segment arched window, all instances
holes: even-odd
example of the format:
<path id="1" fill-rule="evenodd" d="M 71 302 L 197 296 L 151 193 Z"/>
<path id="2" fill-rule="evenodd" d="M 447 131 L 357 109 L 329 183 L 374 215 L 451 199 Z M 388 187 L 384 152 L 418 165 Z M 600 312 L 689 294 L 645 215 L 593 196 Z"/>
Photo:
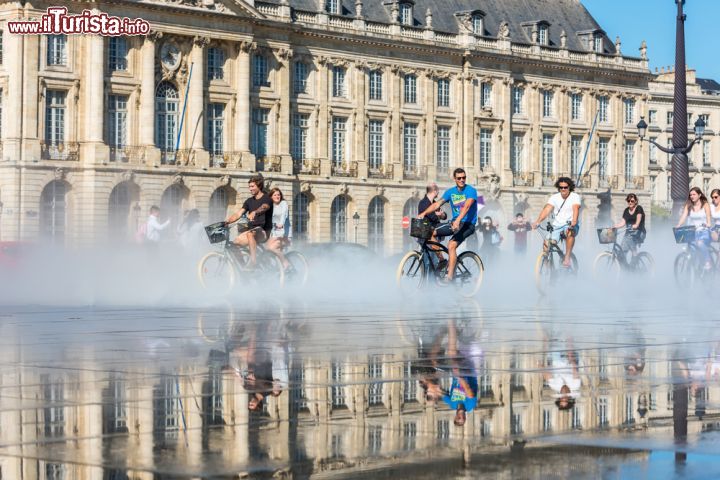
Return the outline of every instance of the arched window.
<path id="1" fill-rule="evenodd" d="M 385 204 L 382 198 L 376 195 L 371 201 L 368 210 L 368 246 L 375 251 L 382 254 L 384 243 L 384 223 L 385 225 L 384 208 Z"/>
<path id="2" fill-rule="evenodd" d="M 419 200 L 414 197 L 407 200 L 403 208 L 403 217 L 408 217 L 411 219 L 417 217 L 418 213 Z M 416 246 L 415 241 L 410 235 L 410 228 L 402 230 L 403 241 L 403 245 L 404 249 L 408 249 Z"/>
<path id="3" fill-rule="evenodd" d="M 163 152 L 173 152 L 175 149 L 179 120 L 179 95 L 177 90 L 173 85 L 168 82 L 163 82 L 156 88 L 155 124 L 156 146 Z M 163 154 L 163 163 L 168 160 Z M 169 160 L 175 160 L 172 156 Z"/>
<path id="4" fill-rule="evenodd" d="M 64 244 L 67 219 L 67 195 L 69 188 L 65 182 L 56 180 L 48 184 L 42 191 L 40 201 L 40 213 L 39 217 L 40 225 L 40 233 L 42 238 L 48 240 L 54 244 L 60 245 Z"/>
<path id="5" fill-rule="evenodd" d="M 347 242 L 347 196 L 341 195 L 334 198 L 331 208 L 331 233 L 332 241 L 337 242 Z"/>
<path id="6" fill-rule="evenodd" d="M 208 219 L 210 223 L 218 222 L 224 220 L 228 214 L 228 209 L 230 205 L 234 205 L 236 201 L 237 192 L 232 188 L 226 186 L 218 188 L 214 191 L 210 198 L 209 207 L 209 214 Z"/>
<path id="7" fill-rule="evenodd" d="M 293 208 L 293 221 L 292 225 L 293 233 L 293 239 L 296 241 L 308 241 L 309 221 L 310 217 L 309 212 L 310 197 L 305 193 L 299 193 L 294 197 Z"/>
<path id="8" fill-rule="evenodd" d="M 160 210 L 161 208 L 160 217 L 162 220 L 167 219 L 171 219 L 171 230 L 175 229 L 182 223 L 183 207 L 183 202 L 189 195 L 187 188 L 182 185 L 176 184 L 167 188 L 164 192 L 161 199 Z"/>
<path id="9" fill-rule="evenodd" d="M 134 200 L 137 200 L 136 188 L 131 182 L 122 182 L 114 187 L 109 197 L 108 210 L 108 231 L 110 235 L 110 240 L 128 240 L 131 227 L 137 227 L 131 224 L 131 205 Z"/>

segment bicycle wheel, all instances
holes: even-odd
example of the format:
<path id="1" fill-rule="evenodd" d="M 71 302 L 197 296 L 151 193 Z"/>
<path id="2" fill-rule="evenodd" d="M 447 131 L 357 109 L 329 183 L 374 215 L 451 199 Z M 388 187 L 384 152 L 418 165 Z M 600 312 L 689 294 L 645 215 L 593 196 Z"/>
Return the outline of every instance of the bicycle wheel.
<path id="1" fill-rule="evenodd" d="M 400 261 L 396 274 L 396 280 L 398 285 L 402 290 L 407 291 L 419 289 L 423 285 L 425 278 L 425 267 L 423 263 L 421 254 L 415 251 L 410 251 Z"/>
<path id="2" fill-rule="evenodd" d="M 634 271 L 638 274 L 643 275 L 653 275 L 655 268 L 655 263 L 653 257 L 647 252 L 639 252 L 636 256 L 633 262 Z"/>
<path id="3" fill-rule="evenodd" d="M 696 274 L 693 256 L 689 253 L 683 252 L 676 257 L 674 264 L 674 274 L 677 286 L 681 288 L 689 288 L 693 286 Z"/>
<path id="4" fill-rule="evenodd" d="M 458 256 L 455 272 L 454 281 L 460 290 L 461 295 L 468 297 L 473 296 L 481 286 L 484 274 L 484 268 L 483 263 L 479 255 L 471 251 L 466 251 Z"/>
<path id="5" fill-rule="evenodd" d="M 538 256 L 535 265 L 535 280 L 538 291 L 542 294 L 546 293 L 552 281 L 553 274 L 555 267 L 551 253 L 541 252 Z"/>
<path id="6" fill-rule="evenodd" d="M 309 273 L 309 266 L 307 260 L 300 252 L 294 251 L 290 251 L 284 255 L 293 268 L 285 273 L 285 285 L 290 286 L 304 286 L 307 281 Z"/>
<path id="7" fill-rule="evenodd" d="M 197 272 L 200 283 L 207 291 L 215 293 L 219 295 L 225 295 L 230 292 L 234 285 L 235 281 L 235 271 L 232 263 L 226 254 L 218 252 L 210 252 L 203 257 L 198 264 L 198 270 Z"/>
<path id="8" fill-rule="evenodd" d="M 200 337 L 206 342 L 211 344 L 221 342 L 228 338 L 234 323 L 234 309 L 230 303 L 226 302 L 223 308 L 227 309 L 227 312 L 215 309 L 208 311 L 202 311 L 198 313 L 197 320 L 197 330 Z"/>
<path id="9" fill-rule="evenodd" d="M 616 279 L 619 277 L 620 269 L 620 265 L 614 254 L 606 251 L 599 254 L 595 259 L 593 263 L 593 273 L 596 278 L 611 279 Z"/>
<path id="10" fill-rule="evenodd" d="M 264 283 L 270 286 L 274 286 L 283 287 L 285 283 L 285 271 L 279 259 L 272 253 L 264 250 L 258 257 L 258 265 L 260 268 L 260 272 L 265 281 Z"/>

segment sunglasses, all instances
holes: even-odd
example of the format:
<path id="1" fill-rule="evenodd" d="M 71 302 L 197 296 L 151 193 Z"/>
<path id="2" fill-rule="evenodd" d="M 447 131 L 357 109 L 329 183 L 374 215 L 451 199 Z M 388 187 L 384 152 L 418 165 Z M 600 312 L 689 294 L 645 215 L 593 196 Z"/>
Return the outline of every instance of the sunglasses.
<path id="1" fill-rule="evenodd" d="M 634 200 L 628 200 L 627 203 L 633 204 L 638 203 Z"/>
<path id="2" fill-rule="evenodd" d="M 466 180 L 466 176 L 461 176 L 463 177 L 458 177 L 454 178 L 458 181 L 461 181 L 462 179 L 462 181 Z"/>
<path id="3" fill-rule="evenodd" d="M 569 186 L 558 186 L 558 190 L 568 190 L 569 188 Z"/>

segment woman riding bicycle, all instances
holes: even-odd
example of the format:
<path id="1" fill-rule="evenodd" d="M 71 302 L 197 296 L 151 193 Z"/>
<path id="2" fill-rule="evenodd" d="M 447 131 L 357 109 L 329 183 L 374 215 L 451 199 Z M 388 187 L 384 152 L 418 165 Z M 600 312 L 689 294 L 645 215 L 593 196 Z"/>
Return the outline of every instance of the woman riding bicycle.
<path id="1" fill-rule="evenodd" d="M 622 251 L 634 254 L 638 246 L 643 243 L 646 235 L 645 224 L 645 216 L 643 208 L 638 203 L 638 198 L 636 194 L 631 193 L 626 196 L 626 201 L 629 205 L 623 212 L 622 219 L 616 224 L 611 227 L 615 229 L 624 227 L 628 228 L 621 245 Z"/>
<path id="2" fill-rule="evenodd" d="M 687 226 L 694 226 L 696 230 L 695 241 L 704 261 L 704 267 L 708 269 L 712 268 L 712 264 L 709 250 L 710 240 L 710 232 L 708 228 L 712 223 L 711 209 L 707 199 L 699 187 L 694 187 L 690 189 L 689 196 L 676 228 L 679 228 L 687 222 Z"/>
<path id="3" fill-rule="evenodd" d="M 711 235 L 712 241 L 716 242 L 720 241 L 720 189 L 713 189 L 711 193 L 711 203 L 710 205 L 712 221 L 712 228 Z"/>

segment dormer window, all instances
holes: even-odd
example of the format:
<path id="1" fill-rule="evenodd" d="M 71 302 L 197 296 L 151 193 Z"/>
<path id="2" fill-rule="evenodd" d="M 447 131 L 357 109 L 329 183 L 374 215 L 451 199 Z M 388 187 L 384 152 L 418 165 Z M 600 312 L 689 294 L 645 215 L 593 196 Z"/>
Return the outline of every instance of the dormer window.
<path id="1" fill-rule="evenodd" d="M 549 28 L 547 24 L 542 24 L 538 25 L 538 43 L 541 45 L 548 45 L 549 43 Z"/>
<path id="2" fill-rule="evenodd" d="M 483 35 L 484 33 L 483 16 L 477 13 L 472 15 L 471 19 L 471 23 L 472 31 L 474 35 Z"/>
<path id="3" fill-rule="evenodd" d="M 341 0 L 326 0 L 326 9 L 327 13 L 336 15 L 340 15 L 341 13 Z"/>
<path id="4" fill-rule="evenodd" d="M 400 4 L 400 23 L 404 25 L 413 26 L 413 5 L 407 2 L 405 2 Z"/>
<path id="5" fill-rule="evenodd" d="M 592 50 L 597 53 L 603 53 L 603 39 L 601 35 L 597 34 L 596 33 L 593 37 L 593 45 Z"/>

